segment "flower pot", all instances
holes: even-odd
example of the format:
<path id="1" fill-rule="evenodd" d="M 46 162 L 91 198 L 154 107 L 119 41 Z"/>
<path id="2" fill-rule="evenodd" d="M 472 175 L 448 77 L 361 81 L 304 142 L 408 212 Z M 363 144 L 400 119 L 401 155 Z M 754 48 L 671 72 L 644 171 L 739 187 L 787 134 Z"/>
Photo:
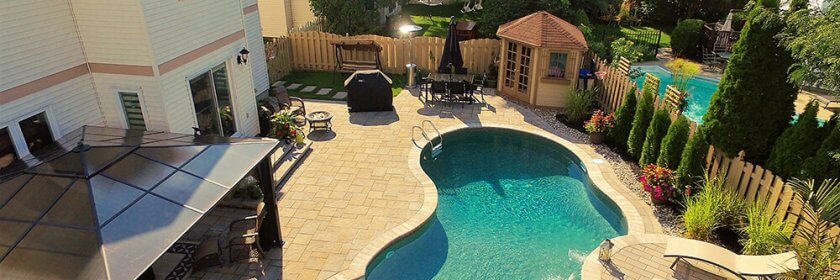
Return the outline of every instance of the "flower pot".
<path id="1" fill-rule="evenodd" d="M 303 133 L 299 132 L 298 132 L 295 139 L 297 144 L 303 144 L 304 140 L 304 136 Z"/>
<path id="2" fill-rule="evenodd" d="M 603 144 L 606 138 L 606 133 L 602 132 L 592 132 L 594 133 L 589 133 L 589 138 L 591 143 L 594 144 Z"/>

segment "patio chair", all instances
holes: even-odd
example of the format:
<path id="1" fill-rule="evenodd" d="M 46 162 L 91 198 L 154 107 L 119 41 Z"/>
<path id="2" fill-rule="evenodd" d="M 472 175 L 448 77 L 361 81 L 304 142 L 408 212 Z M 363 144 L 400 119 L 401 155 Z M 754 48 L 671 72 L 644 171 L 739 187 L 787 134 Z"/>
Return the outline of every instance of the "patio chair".
<path id="1" fill-rule="evenodd" d="M 468 87 L 469 83 L 465 81 L 461 81 L 459 82 L 447 82 L 446 86 L 449 92 L 449 98 L 451 102 L 457 102 L 461 103 L 462 107 L 465 102 L 471 101 L 470 98 L 471 98 L 468 94 Z"/>
<path id="2" fill-rule="evenodd" d="M 248 248 L 248 257 L 250 257 L 250 252 L 256 249 L 260 258 L 264 256 L 264 251 L 259 242 L 259 233 L 264 219 L 267 212 L 264 208 L 266 203 L 262 202 L 257 207 L 255 215 L 236 220 L 230 223 L 229 228 L 226 248 L 228 252 L 228 257 L 230 262 L 241 260 L 234 258 L 233 249 L 239 247 L 244 247 Z M 251 228 L 247 228 L 243 231 L 234 229 L 246 222 L 250 222 L 255 225 Z"/>
<path id="3" fill-rule="evenodd" d="M 432 101 L 437 100 L 442 100 L 447 94 L 447 87 L 446 82 L 442 81 L 431 81 L 429 90 L 430 96 L 431 94 Z"/>
<path id="4" fill-rule="evenodd" d="M 473 78 L 473 82 L 471 85 L 471 92 L 473 93 L 477 91 L 480 94 L 481 98 L 481 102 L 482 104 L 486 104 L 486 102 L 484 96 L 484 88 L 487 81 L 487 74 L 485 73 L 480 77 L 482 78 Z M 474 93 L 473 96 L 474 98 Z"/>
<path id="5" fill-rule="evenodd" d="M 282 104 L 281 107 L 283 110 L 287 110 L 291 111 L 295 118 L 295 123 L 300 127 L 306 126 L 306 121 L 305 117 L 306 113 L 305 103 L 301 98 L 295 97 L 289 97 L 289 102 L 286 104 Z"/>
<path id="6" fill-rule="evenodd" d="M 728 271 L 741 279 L 746 279 L 747 276 L 768 278 L 772 276 L 781 274 L 787 271 L 799 269 L 797 258 L 794 252 L 789 252 L 772 255 L 756 256 L 738 255 L 726 249 L 710 243 L 694 240 L 679 238 L 673 238 L 668 240 L 664 256 L 667 258 L 671 257 L 676 258 L 670 267 L 673 270 L 678 261 L 687 259 L 696 260 L 716 266 Z"/>

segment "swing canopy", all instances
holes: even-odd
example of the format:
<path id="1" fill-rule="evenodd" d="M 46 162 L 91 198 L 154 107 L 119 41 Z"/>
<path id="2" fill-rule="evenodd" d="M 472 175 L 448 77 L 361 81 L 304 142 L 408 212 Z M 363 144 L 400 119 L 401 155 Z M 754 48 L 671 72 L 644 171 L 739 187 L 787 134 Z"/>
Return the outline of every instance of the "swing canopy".
<path id="1" fill-rule="evenodd" d="M 350 73 L 362 70 L 371 70 L 382 69 L 381 65 L 380 54 L 382 47 L 372 40 L 342 40 L 330 43 L 335 47 L 336 66 L 335 72 L 346 72 Z"/>

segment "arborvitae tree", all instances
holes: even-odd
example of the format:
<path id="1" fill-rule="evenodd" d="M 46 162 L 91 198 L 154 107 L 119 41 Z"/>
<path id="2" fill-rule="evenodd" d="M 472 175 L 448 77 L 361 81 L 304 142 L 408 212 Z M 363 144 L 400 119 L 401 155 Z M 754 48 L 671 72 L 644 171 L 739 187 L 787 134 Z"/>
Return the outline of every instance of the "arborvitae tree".
<path id="1" fill-rule="evenodd" d="M 644 88 L 643 93 L 642 100 L 637 104 L 627 144 L 629 154 L 634 158 L 639 159 L 641 156 L 647 130 L 653 116 L 654 110 L 655 94 L 652 89 Z"/>
<path id="2" fill-rule="evenodd" d="M 676 171 L 677 177 L 681 185 L 688 185 L 696 179 L 701 178 L 705 170 L 705 160 L 709 150 L 709 145 L 704 126 L 700 126 L 691 138 L 683 151 L 679 165 Z"/>
<path id="3" fill-rule="evenodd" d="M 661 150 L 656 164 L 673 170 L 677 168 L 684 149 L 689 137 L 690 129 L 690 124 L 688 119 L 681 115 L 676 122 L 668 129 L 668 133 L 663 140 Z"/>
<path id="4" fill-rule="evenodd" d="M 803 177 L 808 178 L 812 178 L 818 181 L 831 178 L 840 178 L 840 124 L 837 124 L 837 121 L 832 121 L 833 127 L 829 136 L 825 139 L 820 147 L 817 151 L 815 156 L 807 160 L 804 166 Z"/>
<path id="5" fill-rule="evenodd" d="M 776 11 L 776 7 L 762 3 L 771 1 L 760 1 L 750 12 L 747 22 L 741 33 L 741 37 L 734 46 L 733 52 L 718 88 L 713 96 L 709 110 L 704 119 L 710 141 L 716 147 L 734 157 L 739 151 L 744 150 L 749 161 L 762 164 L 767 158 L 775 141 L 789 125 L 794 112 L 794 102 L 797 94 L 797 87 L 788 80 L 788 70 L 794 62 L 789 52 L 779 45 L 776 35 L 785 27 L 785 22 Z"/>
<path id="6" fill-rule="evenodd" d="M 619 147 L 626 148 L 627 146 L 627 142 L 632 126 L 635 110 L 637 105 L 636 92 L 636 87 L 631 87 L 625 95 L 623 104 L 617 111 L 615 117 L 615 126 L 609 133 L 609 138 L 612 144 Z"/>
<path id="7" fill-rule="evenodd" d="M 792 126 L 787 129 L 777 140 L 772 151 L 766 167 L 775 174 L 787 179 L 798 176 L 806 159 L 813 157 L 816 151 L 822 143 L 824 136 L 819 126 L 817 115 L 819 109 L 817 102 L 811 102 L 806 106 L 805 110 L 799 117 L 798 121 Z"/>
<path id="8" fill-rule="evenodd" d="M 645 166 L 652 163 L 656 163 L 658 157 L 660 153 L 660 149 L 662 141 L 669 129 L 671 123 L 670 114 L 667 109 L 660 109 L 654 114 L 653 119 L 647 131 L 640 160 L 640 165 Z"/>

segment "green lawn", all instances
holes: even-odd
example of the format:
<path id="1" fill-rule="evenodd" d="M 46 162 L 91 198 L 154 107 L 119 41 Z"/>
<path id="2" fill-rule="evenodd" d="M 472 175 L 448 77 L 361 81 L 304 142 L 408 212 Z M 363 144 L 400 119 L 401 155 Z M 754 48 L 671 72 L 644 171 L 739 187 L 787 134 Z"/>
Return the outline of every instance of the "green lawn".
<path id="1" fill-rule="evenodd" d="M 598 38 L 602 38 L 600 34 L 605 34 L 604 38 L 614 38 L 616 39 L 635 32 L 656 31 L 661 30 L 654 27 L 645 26 L 637 27 L 623 26 L 619 27 L 611 25 L 605 24 L 595 24 L 593 28 L 593 33 L 594 37 Z M 659 46 L 662 47 L 670 47 L 670 30 L 663 30 Z M 646 43 L 654 44 L 657 42 L 655 41 L 651 41 Z"/>
<path id="2" fill-rule="evenodd" d="M 301 92 L 303 87 L 293 90 L 287 90 L 291 96 L 309 99 L 316 99 L 333 100 L 332 98 L 338 91 L 344 91 L 343 81 L 350 75 L 344 73 L 340 73 L 313 71 L 294 71 L 283 78 L 287 86 L 296 83 L 306 86 L 317 86 L 316 90 L 312 92 Z M 387 74 L 393 80 L 392 93 L 395 98 L 403 89 L 406 79 L 405 75 L 393 74 Z M 319 95 L 315 94 L 320 88 L 329 88 L 334 90 L 325 95 Z"/>
<path id="3" fill-rule="evenodd" d="M 449 19 L 452 15 L 459 19 L 464 20 L 477 21 L 480 16 L 480 11 L 464 14 L 460 13 L 461 5 L 448 5 L 432 7 L 418 4 L 408 4 L 403 9 L 403 16 L 408 16 L 419 26 L 423 27 L 422 36 L 433 37 L 445 37 L 448 30 Z"/>

